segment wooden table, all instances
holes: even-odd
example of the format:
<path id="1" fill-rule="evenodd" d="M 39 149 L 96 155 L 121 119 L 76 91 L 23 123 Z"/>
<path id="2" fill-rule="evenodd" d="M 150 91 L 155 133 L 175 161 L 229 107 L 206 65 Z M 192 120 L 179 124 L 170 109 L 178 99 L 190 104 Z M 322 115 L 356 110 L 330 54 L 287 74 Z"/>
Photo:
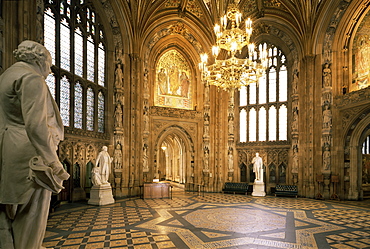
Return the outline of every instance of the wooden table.
<path id="1" fill-rule="evenodd" d="M 170 183 L 164 183 L 158 182 L 160 183 L 144 183 L 144 199 L 147 198 L 171 198 L 171 189 L 170 191 L 171 186 Z"/>

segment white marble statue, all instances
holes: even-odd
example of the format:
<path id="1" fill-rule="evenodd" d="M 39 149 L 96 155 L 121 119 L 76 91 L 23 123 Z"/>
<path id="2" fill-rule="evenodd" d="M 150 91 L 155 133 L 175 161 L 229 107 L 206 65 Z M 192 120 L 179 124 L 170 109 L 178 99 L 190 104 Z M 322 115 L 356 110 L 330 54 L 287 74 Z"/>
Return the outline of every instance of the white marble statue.
<path id="1" fill-rule="evenodd" d="M 97 167 L 99 169 L 101 184 L 98 185 L 104 184 L 108 184 L 109 176 L 110 175 L 112 159 L 107 151 L 108 150 L 107 146 L 103 146 L 102 149 L 102 150 L 98 155 L 97 159 L 96 160 L 96 165 L 93 169 Z M 93 183 L 95 182 L 92 183 L 95 185 L 97 185 Z"/>
<path id="2" fill-rule="evenodd" d="M 114 203 L 115 201 L 112 194 L 112 187 L 108 181 L 111 170 L 111 164 L 113 160 L 107 151 L 108 150 L 107 146 L 103 146 L 101 151 L 98 155 L 96 160 L 96 164 L 93 168 L 91 174 L 92 172 L 91 178 L 93 185 L 90 192 L 90 198 L 87 204 L 96 205 L 105 205 Z"/>
<path id="3" fill-rule="evenodd" d="M 263 182 L 263 161 L 261 157 L 260 158 L 259 153 L 256 153 L 256 155 L 252 160 L 253 168 L 253 172 L 254 172 L 256 177 L 255 180 L 255 181 L 259 181 Z"/>
<path id="4" fill-rule="evenodd" d="M 64 129 L 58 108 L 44 80 L 49 75 L 52 62 L 51 56 L 45 47 L 38 43 L 31 41 L 23 41 L 14 52 L 17 62 L 7 69 L 0 77 L 0 170 L 0 248 L 7 249 L 22 249 L 30 248 L 37 249 L 42 248 L 42 242 L 44 238 L 49 210 L 51 193 L 59 193 L 63 187 L 61 183 L 69 178 L 69 174 L 65 171 L 59 160 L 56 150 L 59 143 L 64 137 Z"/>

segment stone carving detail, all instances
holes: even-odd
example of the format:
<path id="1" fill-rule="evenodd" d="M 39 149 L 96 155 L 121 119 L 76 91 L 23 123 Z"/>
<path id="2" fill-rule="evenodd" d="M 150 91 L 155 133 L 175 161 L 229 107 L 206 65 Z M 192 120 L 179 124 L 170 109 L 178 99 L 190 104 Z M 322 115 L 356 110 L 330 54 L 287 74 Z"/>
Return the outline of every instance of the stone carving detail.
<path id="1" fill-rule="evenodd" d="M 122 105 L 119 103 L 117 103 L 114 115 L 115 119 L 115 127 L 122 127 L 123 123 L 123 112 Z"/>
<path id="2" fill-rule="evenodd" d="M 106 133 L 96 132 L 92 132 L 84 130 L 75 129 L 70 127 L 65 127 L 64 130 L 66 134 L 70 134 L 79 136 L 84 137 L 94 138 L 99 139 L 109 140 L 110 136 Z"/>
<path id="3" fill-rule="evenodd" d="M 243 162 L 246 166 L 248 164 L 247 161 L 247 155 L 242 151 L 238 151 L 238 165 L 242 164 Z"/>
<path id="4" fill-rule="evenodd" d="M 342 128 L 345 129 L 346 129 L 348 125 L 349 125 L 351 121 L 354 117 L 356 115 L 360 112 L 362 108 L 352 108 L 354 109 L 349 109 L 344 111 L 342 117 Z"/>
<path id="5" fill-rule="evenodd" d="M 330 65 L 329 63 L 325 63 L 324 65 L 323 74 L 323 87 L 331 87 L 332 83 L 332 74 L 331 70 Z"/>
<path id="6" fill-rule="evenodd" d="M 369 87 L 356 91 L 351 92 L 344 95 L 336 96 L 334 100 L 335 106 L 336 106 L 340 109 L 351 108 L 351 105 L 356 104 L 367 104 L 369 103 L 370 95 L 370 87 Z"/>
<path id="7" fill-rule="evenodd" d="M 325 104 L 324 106 L 323 117 L 323 129 L 331 129 L 332 123 L 332 113 L 330 109 L 330 105 L 329 104 Z"/>
<path id="8" fill-rule="evenodd" d="M 191 110 L 187 110 L 172 108 L 167 108 L 154 106 L 150 108 L 150 111 L 151 115 L 169 117 L 173 117 L 190 119 L 201 118 L 201 113 L 197 111 Z"/>
<path id="9" fill-rule="evenodd" d="M 61 142 L 59 146 L 59 157 L 60 161 L 68 160 L 72 161 L 72 159 L 73 147 L 71 143 L 66 140 L 65 140 Z"/>
<path id="10" fill-rule="evenodd" d="M 122 155 L 123 157 L 122 151 L 122 147 L 120 143 L 117 143 L 117 144 L 114 151 L 113 158 L 114 169 L 122 169 Z"/>
<path id="11" fill-rule="evenodd" d="M 85 146 L 83 146 L 83 145 L 79 143 L 75 145 L 74 154 L 74 160 L 77 161 L 83 161 L 84 159 L 85 154 L 84 151 Z"/>
<path id="12" fill-rule="evenodd" d="M 148 145 L 146 144 L 144 144 L 143 149 L 143 172 L 149 172 L 149 165 L 148 150 Z"/>
<path id="13" fill-rule="evenodd" d="M 152 47 L 162 38 L 163 38 L 168 35 L 174 34 L 178 34 L 181 35 L 192 44 L 195 49 L 199 54 L 203 52 L 202 50 L 202 46 L 200 44 L 191 33 L 187 30 L 183 22 L 179 22 L 175 24 L 161 30 L 157 32 L 149 42 L 148 44 L 148 48 L 146 56 L 147 59 L 148 57 Z"/>
<path id="14" fill-rule="evenodd" d="M 88 145 L 86 149 L 86 160 L 87 162 L 92 161 L 95 157 L 95 150 L 94 146 L 90 145 Z"/>
<path id="15" fill-rule="evenodd" d="M 229 107 L 228 108 L 228 148 L 229 146 L 228 153 L 228 172 L 234 172 L 234 124 L 234 106 L 235 108 L 234 101 L 234 91 L 229 91 L 229 99 L 228 103 Z M 229 180 L 232 181 L 233 174 L 229 174 Z"/>
<path id="16" fill-rule="evenodd" d="M 332 142 L 331 144 L 332 113 L 331 108 L 333 100 L 332 99 L 332 74 L 330 66 L 330 62 L 329 60 L 324 63 L 323 67 L 322 76 L 322 117 L 323 115 L 322 122 L 322 157 L 323 171 L 330 171 L 331 165 L 331 148 Z"/>
<path id="17" fill-rule="evenodd" d="M 267 7 L 273 7 L 280 8 L 281 6 L 281 5 L 280 1 L 276 0 L 266 0 L 265 2 L 264 0 L 264 5 Z"/>
<path id="18" fill-rule="evenodd" d="M 299 167 L 298 154 L 298 148 L 297 141 L 293 141 L 296 143 L 293 146 L 293 150 L 292 155 L 293 153 L 292 160 L 292 173 L 294 174 L 298 174 Z"/>
<path id="19" fill-rule="evenodd" d="M 298 132 L 298 113 L 299 115 L 298 106 L 298 101 L 293 101 L 292 104 L 292 115 L 293 113 L 292 118 L 293 116 L 292 121 L 292 132 Z"/>
<path id="20" fill-rule="evenodd" d="M 123 70 L 122 66 L 123 67 L 121 62 L 120 60 L 116 63 L 115 78 L 115 87 L 118 88 L 118 89 L 123 87 Z"/>
<path id="21" fill-rule="evenodd" d="M 42 44 L 44 44 L 44 32 L 43 25 L 44 11 L 43 13 L 44 7 L 44 1 L 40 0 L 36 0 L 36 11 L 37 9 L 36 18 L 36 41 Z M 2 38 L 1 36 L 0 38 Z"/>
<path id="22" fill-rule="evenodd" d="M 203 172 L 209 172 L 209 150 L 208 146 L 205 146 L 204 149 L 204 159 Z"/>
<path id="23" fill-rule="evenodd" d="M 243 16 L 249 16 L 248 14 L 258 9 L 257 7 L 257 3 L 254 1 L 249 1 L 248 4 L 243 4 L 243 8 L 242 6 L 243 9 L 242 9 L 245 15 Z"/>
<path id="24" fill-rule="evenodd" d="M 331 156 L 330 149 L 329 145 L 325 145 L 327 146 L 324 146 L 323 159 L 323 169 L 326 170 L 330 170 L 331 166 Z"/>
<path id="25" fill-rule="evenodd" d="M 299 79 L 299 69 L 300 63 L 299 65 L 297 53 L 293 50 L 294 59 L 294 63 L 292 68 L 293 72 L 292 81 L 292 122 L 291 126 L 292 130 L 292 140 L 291 149 L 292 161 L 290 162 L 291 172 L 293 176 L 293 183 L 296 184 L 298 183 L 299 159 L 298 141 L 299 139 L 299 97 L 298 93 Z M 285 162 L 284 160 L 285 165 L 288 165 L 288 159 L 287 161 L 288 156 L 287 151 L 285 155 L 279 155 L 279 157 L 285 157 Z M 280 165 L 281 161 L 280 163 L 274 165 Z"/>

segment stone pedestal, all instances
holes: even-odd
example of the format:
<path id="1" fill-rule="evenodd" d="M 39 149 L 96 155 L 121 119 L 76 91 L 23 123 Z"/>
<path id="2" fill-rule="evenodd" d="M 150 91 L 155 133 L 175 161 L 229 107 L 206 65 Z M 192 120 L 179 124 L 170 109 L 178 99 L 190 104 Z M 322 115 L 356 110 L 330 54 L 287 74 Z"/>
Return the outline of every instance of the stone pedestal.
<path id="1" fill-rule="evenodd" d="M 115 201 L 112 194 L 112 189 L 110 183 L 102 185 L 92 187 L 90 193 L 90 198 L 88 202 L 88 204 L 93 205 L 106 205 L 110 204 L 115 203 Z"/>
<path id="2" fill-rule="evenodd" d="M 253 189 L 252 196 L 266 196 L 265 187 L 264 182 L 260 181 L 255 181 L 253 185 Z"/>

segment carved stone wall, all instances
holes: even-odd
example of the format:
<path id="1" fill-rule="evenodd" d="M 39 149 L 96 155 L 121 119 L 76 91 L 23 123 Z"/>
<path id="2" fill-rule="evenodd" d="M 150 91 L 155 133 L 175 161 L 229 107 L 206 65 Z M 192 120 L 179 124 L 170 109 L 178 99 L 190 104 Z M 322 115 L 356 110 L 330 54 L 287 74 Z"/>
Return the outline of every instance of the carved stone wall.
<path id="1" fill-rule="evenodd" d="M 66 169 L 71 176 L 67 183 L 64 184 L 64 186 L 68 186 L 68 195 L 69 200 L 77 201 L 80 200 L 86 200 L 90 191 L 91 186 L 91 170 L 93 165 L 95 165 L 97 156 L 101 149 L 104 145 L 109 147 L 108 153 L 112 156 L 114 152 L 112 148 L 109 144 L 102 142 L 87 140 L 81 141 L 81 139 L 74 139 L 68 138 L 60 143 L 59 148 L 59 158 L 61 162 L 65 165 Z M 113 164 L 112 167 L 109 181 L 113 187 L 114 185 Z M 112 188 L 116 191 L 114 187 Z"/>

